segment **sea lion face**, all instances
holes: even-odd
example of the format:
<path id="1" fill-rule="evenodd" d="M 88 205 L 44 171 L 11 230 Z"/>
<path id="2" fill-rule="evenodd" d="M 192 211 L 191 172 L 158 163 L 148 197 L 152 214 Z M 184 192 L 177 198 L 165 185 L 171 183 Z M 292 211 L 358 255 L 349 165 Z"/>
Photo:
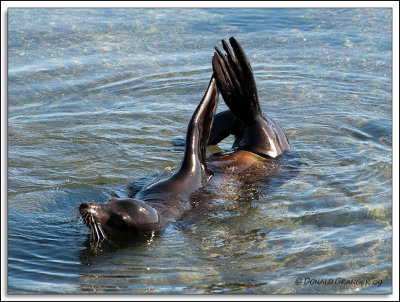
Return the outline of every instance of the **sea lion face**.
<path id="1" fill-rule="evenodd" d="M 160 224 L 159 214 L 156 210 L 144 202 L 132 199 L 123 199 L 111 198 L 107 203 L 101 204 L 97 204 L 93 202 L 85 202 L 81 203 L 79 210 L 82 218 L 87 227 L 91 229 L 93 238 L 97 240 L 105 239 L 109 237 L 115 237 L 131 235 L 143 235 L 157 229 Z"/>

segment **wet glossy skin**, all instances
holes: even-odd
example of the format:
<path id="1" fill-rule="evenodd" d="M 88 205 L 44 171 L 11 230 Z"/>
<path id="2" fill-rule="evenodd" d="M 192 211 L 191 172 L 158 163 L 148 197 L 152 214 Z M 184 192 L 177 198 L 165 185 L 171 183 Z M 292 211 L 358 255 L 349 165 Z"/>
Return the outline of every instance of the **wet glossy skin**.
<path id="1" fill-rule="evenodd" d="M 235 173 L 238 174 L 242 173 L 246 170 L 250 168 L 255 164 L 266 160 L 262 157 L 254 153 L 244 150 L 239 150 L 228 154 L 216 157 L 211 157 L 207 162 L 208 167 L 214 172 L 224 174 L 222 173 L 227 173 L 227 169 L 231 171 L 234 169 Z"/>

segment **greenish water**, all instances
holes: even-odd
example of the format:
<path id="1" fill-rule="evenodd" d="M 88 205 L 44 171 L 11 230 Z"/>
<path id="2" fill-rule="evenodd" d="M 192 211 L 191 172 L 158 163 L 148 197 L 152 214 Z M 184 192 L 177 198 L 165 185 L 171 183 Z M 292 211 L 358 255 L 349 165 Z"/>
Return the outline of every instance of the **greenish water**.
<path id="1" fill-rule="evenodd" d="M 81 293 L 244 294 L 389 294 L 392 290 L 392 19 L 391 9 L 9 9 L 8 14 L 8 294 Z M 273 176 L 257 174 L 234 181 L 227 179 L 220 186 L 207 188 L 202 193 L 198 206 L 181 221 L 168 227 L 163 234 L 144 242 L 91 246 L 88 242 L 88 231 L 78 219 L 77 208 L 82 201 L 105 202 L 113 192 L 126 197 L 128 184 L 142 184 L 170 174 L 179 166 L 183 153 L 172 141 L 185 135 L 187 123 L 206 89 L 211 73 L 213 46 L 234 35 L 247 52 L 254 70 L 262 109 L 279 123 L 289 137 L 293 151 L 280 161 L 281 168 Z M 219 145 L 222 150 L 229 150 L 231 139 Z M 218 111 L 227 109 L 221 100 Z M 220 150 L 213 146 L 208 153 Z"/>

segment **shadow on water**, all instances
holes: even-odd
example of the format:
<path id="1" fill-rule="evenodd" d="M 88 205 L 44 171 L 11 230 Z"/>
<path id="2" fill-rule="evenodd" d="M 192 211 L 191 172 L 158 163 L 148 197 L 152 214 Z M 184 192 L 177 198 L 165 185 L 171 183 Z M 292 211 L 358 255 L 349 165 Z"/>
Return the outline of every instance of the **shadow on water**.
<path id="1" fill-rule="evenodd" d="M 153 234 L 146 236 L 138 236 L 126 238 L 113 238 L 112 240 L 106 239 L 99 241 L 93 240 L 92 236 L 87 234 L 87 239 L 84 243 L 84 248 L 80 253 L 80 259 L 83 265 L 89 265 L 93 264 L 91 260 L 100 255 L 117 251 L 126 250 L 135 250 L 139 251 L 143 249 L 143 247 L 152 243 L 161 234 Z"/>

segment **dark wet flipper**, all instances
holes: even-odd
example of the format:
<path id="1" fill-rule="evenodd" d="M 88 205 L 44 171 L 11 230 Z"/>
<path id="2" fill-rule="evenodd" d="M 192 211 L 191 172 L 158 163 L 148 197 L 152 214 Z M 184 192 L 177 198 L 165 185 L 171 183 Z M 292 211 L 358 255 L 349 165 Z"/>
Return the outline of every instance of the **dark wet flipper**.
<path id="1" fill-rule="evenodd" d="M 237 60 L 240 65 L 240 68 L 243 75 L 252 78 L 251 80 L 255 83 L 253 73 L 253 71 L 249 61 L 243 49 L 240 44 L 239 44 L 235 38 L 232 37 L 229 39 Z"/>
<path id="2" fill-rule="evenodd" d="M 215 57 L 217 61 L 217 62 L 213 64 L 218 64 L 218 75 L 221 79 L 222 80 L 220 81 L 224 83 L 223 89 L 224 88 L 225 93 L 229 94 L 230 95 L 234 93 L 235 93 L 235 87 L 232 80 L 231 75 L 222 57 L 217 55 L 214 55 L 213 60 L 213 62 Z"/>
<path id="3" fill-rule="evenodd" d="M 233 85 L 231 78 L 227 70 L 225 62 L 221 59 L 217 53 L 215 53 L 212 60 L 212 64 L 214 72 L 214 75 L 217 81 L 218 88 L 222 95 L 224 99 L 226 104 L 236 117 L 240 118 L 239 114 L 242 110 L 243 104 L 236 101 L 236 96 L 240 95 L 241 90 L 237 89 L 238 85 Z M 234 74 L 234 81 L 238 82 L 236 77 Z"/>
<path id="4" fill-rule="evenodd" d="M 223 97 L 226 104 L 237 118 L 247 125 L 252 125 L 257 117 L 261 112 L 258 100 L 257 91 L 252 70 L 249 62 L 243 50 L 234 38 L 230 39 L 236 57 L 233 57 L 232 53 L 224 40 L 223 42 L 223 46 L 228 55 L 223 55 L 221 51 L 216 47 L 217 53 L 215 53 L 212 62 L 214 72 L 217 82 L 218 87 Z"/>
<path id="5" fill-rule="evenodd" d="M 223 55 L 223 54 L 219 49 L 218 47 L 215 47 L 216 52 L 217 50 L 218 55 L 217 57 L 219 62 L 218 62 L 224 72 L 225 76 L 229 77 L 230 81 L 233 86 L 233 90 L 234 90 L 238 93 L 242 93 L 241 90 L 240 81 L 236 76 L 237 71 L 236 73 L 233 69 L 232 71 L 233 66 L 229 61 L 229 60 L 228 56 Z M 222 59 L 223 61 L 220 60 Z"/>
<path id="6" fill-rule="evenodd" d="M 226 56 L 229 61 L 229 65 L 233 68 L 234 68 L 236 74 L 240 76 L 241 74 L 239 65 L 237 60 L 233 55 L 228 45 L 225 41 L 226 40 L 222 40 L 222 43 L 223 47 L 227 54 Z M 243 79 L 238 79 L 241 80 Z"/>
<path id="7" fill-rule="evenodd" d="M 217 80 L 217 85 L 219 90 L 223 96 L 227 96 L 228 99 L 235 91 L 233 89 L 229 75 L 224 71 L 224 64 L 223 59 L 219 58 L 217 54 L 214 54 L 212 61 L 213 71 L 214 69 L 214 75 Z"/>
<path id="8" fill-rule="evenodd" d="M 212 76 L 207 90 L 202 100 L 196 109 L 189 123 L 187 132 L 185 153 L 181 168 L 181 171 L 191 171 L 200 163 L 202 174 L 202 182 L 208 181 L 212 174 L 207 168 L 206 161 L 206 149 L 209 139 L 213 123 L 218 101 L 218 90 L 216 84 L 216 80 Z"/>
<path id="9" fill-rule="evenodd" d="M 208 143 L 208 145 L 215 145 L 230 135 L 234 135 L 237 137 L 241 136 L 243 126 L 241 121 L 234 116 L 230 110 L 226 110 L 215 115 Z"/>
<path id="10" fill-rule="evenodd" d="M 226 42 L 222 39 L 222 44 L 224 49 L 227 54 L 225 56 L 217 47 L 212 62 L 214 74 L 217 81 L 217 85 L 226 104 L 237 119 L 240 120 L 242 128 L 236 136 L 234 147 L 253 152 L 262 156 L 271 157 L 277 157 L 286 150 L 290 149 L 290 145 L 286 136 L 277 123 L 263 113 L 259 104 L 256 85 L 252 68 L 248 59 L 243 49 L 234 37 L 229 38 L 233 53 Z M 217 141 L 227 133 L 228 126 L 216 127 L 220 131 L 215 134 L 215 141 Z M 218 123 L 223 125 L 223 120 Z M 225 122 L 229 122 L 228 118 Z"/>
<path id="11" fill-rule="evenodd" d="M 223 47 L 227 54 L 227 56 L 229 60 L 233 60 L 234 58 L 230 49 L 228 45 L 225 41 L 226 40 L 222 40 L 222 43 Z"/>

